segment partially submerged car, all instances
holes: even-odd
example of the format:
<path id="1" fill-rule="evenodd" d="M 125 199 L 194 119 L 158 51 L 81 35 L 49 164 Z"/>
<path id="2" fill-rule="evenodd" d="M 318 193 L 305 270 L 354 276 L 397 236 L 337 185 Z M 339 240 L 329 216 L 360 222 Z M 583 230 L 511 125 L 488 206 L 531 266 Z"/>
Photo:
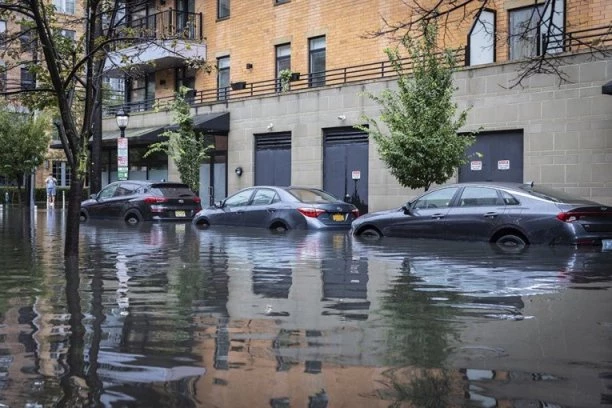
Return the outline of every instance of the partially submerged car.
<path id="1" fill-rule="evenodd" d="M 201 208 L 201 199 L 184 183 L 129 180 L 113 182 L 107 185 L 99 193 L 91 195 L 90 199 L 81 202 L 80 218 L 82 222 L 92 218 L 101 218 L 120 219 L 131 225 L 135 225 L 143 221 L 190 221 Z"/>
<path id="2" fill-rule="evenodd" d="M 325 191 L 313 188 L 297 187 L 257 186 L 243 189 L 211 207 L 202 210 L 193 218 L 193 224 L 199 227 L 206 227 L 218 225 L 254 227 L 265 228 L 277 231 L 283 231 L 297 229 L 343 229 L 348 230 L 351 226 L 351 222 L 359 216 L 359 212 L 355 206 L 340 200 Z"/>
<path id="3" fill-rule="evenodd" d="M 370 213 L 355 220 L 352 225 L 352 233 L 357 236 L 373 239 L 389 236 L 419 238 L 435 238 L 474 241 L 487 241 L 508 247 L 523 247 L 530 244 L 544 244 L 601 245 L 604 250 L 612 250 L 612 207 L 573 196 L 561 191 L 532 184 L 483 182 L 447 185 L 426 193 L 398 209 Z"/>

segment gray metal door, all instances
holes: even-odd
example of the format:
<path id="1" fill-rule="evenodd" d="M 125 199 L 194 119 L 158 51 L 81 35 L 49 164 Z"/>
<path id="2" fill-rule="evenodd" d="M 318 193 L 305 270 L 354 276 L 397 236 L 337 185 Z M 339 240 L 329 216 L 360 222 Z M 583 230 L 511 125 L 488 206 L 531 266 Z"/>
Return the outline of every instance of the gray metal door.
<path id="1" fill-rule="evenodd" d="M 291 183 L 291 132 L 283 132 L 279 133 L 262 135 L 255 135 L 255 185 L 289 186 Z"/>
<path id="2" fill-rule="evenodd" d="M 459 169 L 459 182 L 483 181 L 512 182 L 524 182 L 523 175 L 523 130 L 512 131 L 481 133 L 477 135 L 475 143 L 467 150 L 469 161 Z M 481 158 L 475 153 L 481 153 Z"/>
<path id="3" fill-rule="evenodd" d="M 368 137 L 366 133 L 347 126 L 342 128 L 324 129 L 324 153 L 323 176 L 323 189 L 340 199 L 350 202 L 357 206 L 361 214 L 368 213 Z"/>

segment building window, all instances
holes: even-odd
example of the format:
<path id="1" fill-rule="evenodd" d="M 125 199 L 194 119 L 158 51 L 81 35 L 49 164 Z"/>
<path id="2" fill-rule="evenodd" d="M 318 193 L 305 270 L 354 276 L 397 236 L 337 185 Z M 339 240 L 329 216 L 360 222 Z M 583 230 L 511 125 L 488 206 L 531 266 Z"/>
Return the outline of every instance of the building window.
<path id="1" fill-rule="evenodd" d="M 217 78 L 218 100 L 223 100 L 227 99 L 229 93 L 230 81 L 230 57 L 226 56 L 217 59 L 217 65 L 218 73 Z"/>
<path id="2" fill-rule="evenodd" d="M 75 12 L 75 1 L 73 0 L 53 0 L 53 3 L 56 8 L 57 12 L 63 13 L 66 14 L 74 14 Z"/>
<path id="3" fill-rule="evenodd" d="M 496 29 L 495 20 L 496 16 L 494 11 L 488 10 L 482 10 L 475 21 L 468 35 L 468 58 L 467 65 L 476 65 L 495 62 L 495 54 L 496 50 L 495 43 L 495 35 Z"/>
<path id="4" fill-rule="evenodd" d="M 309 87 L 325 86 L 326 55 L 326 40 L 325 36 L 322 36 L 309 39 Z"/>
<path id="5" fill-rule="evenodd" d="M 20 82 L 21 89 L 26 90 L 30 90 L 35 89 L 36 84 L 35 75 L 28 70 L 28 68 L 21 68 L 21 84 Z"/>
<path id="6" fill-rule="evenodd" d="M 57 179 L 59 186 L 64 187 L 70 186 L 71 176 L 70 168 L 69 164 L 65 161 L 52 161 L 52 173 L 53 177 Z"/>
<path id="7" fill-rule="evenodd" d="M 104 80 L 105 96 L 108 95 L 109 101 L 109 105 L 116 105 L 124 103 L 126 101 L 125 96 L 125 89 L 126 81 L 122 78 L 117 78 L 105 77 Z"/>
<path id="8" fill-rule="evenodd" d="M 7 25 L 5 20 L 0 20 L 0 47 L 4 47 L 5 40 L 7 28 Z"/>
<path id="9" fill-rule="evenodd" d="M 175 91 L 179 90 L 181 86 L 185 87 L 190 89 L 185 96 L 185 100 L 191 103 L 194 101 L 195 92 L 196 74 L 195 68 L 181 67 L 176 69 L 175 76 Z"/>
<path id="10" fill-rule="evenodd" d="M 277 86 L 277 92 L 280 92 L 281 88 L 280 79 L 280 71 L 287 69 L 291 70 L 291 45 L 289 44 L 276 45 L 276 70 L 275 75 Z"/>
<path id="11" fill-rule="evenodd" d="M 274 0 L 274 4 L 279 5 L 277 4 L 282 4 L 287 3 L 291 0 Z"/>
<path id="12" fill-rule="evenodd" d="M 26 26 L 22 25 L 20 31 L 19 38 L 21 46 L 21 52 L 27 52 L 32 50 L 33 48 L 32 33 L 32 29 Z"/>
<path id="13" fill-rule="evenodd" d="M 70 40 L 73 42 L 75 41 L 76 33 L 74 30 L 67 30 L 63 29 L 60 31 L 60 35 L 65 38 Z"/>
<path id="14" fill-rule="evenodd" d="M 230 0 L 217 0 L 217 18 L 220 19 L 224 19 L 229 17 L 230 15 Z"/>
<path id="15" fill-rule="evenodd" d="M 6 92 L 7 90 L 7 85 L 6 80 L 7 82 L 7 76 L 5 62 L 1 60 L 0 61 L 0 92 Z"/>
<path id="16" fill-rule="evenodd" d="M 141 111 L 150 110 L 153 105 L 155 97 L 155 74 L 151 73 L 142 77 L 132 78 L 129 83 L 128 101 L 130 105 L 130 109 L 133 111 Z"/>
<path id="17" fill-rule="evenodd" d="M 509 56 L 510 60 L 516 60 L 536 56 L 540 54 L 539 44 L 540 30 L 540 23 L 542 19 L 543 6 L 536 7 L 528 7 L 509 11 Z"/>

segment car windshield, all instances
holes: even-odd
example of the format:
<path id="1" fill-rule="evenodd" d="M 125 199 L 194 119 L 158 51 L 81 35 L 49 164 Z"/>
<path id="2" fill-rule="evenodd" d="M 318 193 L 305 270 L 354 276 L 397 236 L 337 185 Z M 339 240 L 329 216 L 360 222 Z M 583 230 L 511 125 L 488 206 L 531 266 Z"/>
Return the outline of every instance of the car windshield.
<path id="1" fill-rule="evenodd" d="M 321 203 L 338 202 L 339 200 L 333 196 L 324 192 L 320 190 L 312 189 L 301 189 L 294 188 L 286 190 L 300 201 L 304 203 Z"/>
<path id="2" fill-rule="evenodd" d="M 195 194 L 190 190 L 188 186 L 179 184 L 175 184 L 173 185 L 153 185 L 151 191 L 154 195 L 169 197 L 190 197 Z"/>
<path id="3" fill-rule="evenodd" d="M 556 189 L 546 187 L 542 186 L 535 186 L 525 185 L 520 188 L 525 191 L 534 196 L 548 200 L 558 203 L 591 203 L 591 201 L 583 199 Z"/>

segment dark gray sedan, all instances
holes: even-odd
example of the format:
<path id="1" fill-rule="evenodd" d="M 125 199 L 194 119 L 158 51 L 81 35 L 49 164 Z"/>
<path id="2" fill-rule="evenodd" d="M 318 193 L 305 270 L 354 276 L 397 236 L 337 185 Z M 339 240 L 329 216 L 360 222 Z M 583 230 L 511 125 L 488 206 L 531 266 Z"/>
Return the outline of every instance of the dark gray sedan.
<path id="1" fill-rule="evenodd" d="M 295 187 L 256 186 L 241 190 L 211 207 L 204 209 L 197 213 L 193 220 L 193 224 L 200 227 L 219 225 L 255 227 L 266 228 L 277 231 L 285 231 L 291 229 L 349 229 L 352 221 L 360 215 L 355 206 L 340 200 L 322 190 L 311 188 Z"/>
<path id="2" fill-rule="evenodd" d="M 401 208 L 367 214 L 353 222 L 351 231 L 354 235 L 372 239 L 388 236 L 420 238 L 436 238 L 473 241 L 488 241 L 506 247 L 523 247 L 530 244 L 602 245 L 603 250 L 612 250 L 612 207 L 572 196 L 560 191 L 528 183 L 465 183 L 444 186 L 424 194 Z"/>

